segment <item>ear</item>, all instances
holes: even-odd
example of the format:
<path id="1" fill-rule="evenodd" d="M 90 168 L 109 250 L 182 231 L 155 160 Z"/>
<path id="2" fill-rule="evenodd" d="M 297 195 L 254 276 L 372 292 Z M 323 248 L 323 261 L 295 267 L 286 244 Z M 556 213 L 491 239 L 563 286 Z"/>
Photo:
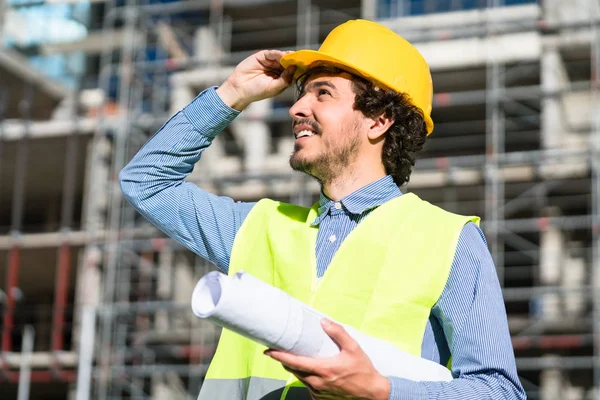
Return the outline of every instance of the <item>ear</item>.
<path id="1" fill-rule="evenodd" d="M 385 113 L 375 118 L 369 120 L 370 126 L 369 125 L 368 137 L 370 141 L 375 141 L 383 137 L 383 136 L 394 122 L 394 120 L 385 116 Z"/>

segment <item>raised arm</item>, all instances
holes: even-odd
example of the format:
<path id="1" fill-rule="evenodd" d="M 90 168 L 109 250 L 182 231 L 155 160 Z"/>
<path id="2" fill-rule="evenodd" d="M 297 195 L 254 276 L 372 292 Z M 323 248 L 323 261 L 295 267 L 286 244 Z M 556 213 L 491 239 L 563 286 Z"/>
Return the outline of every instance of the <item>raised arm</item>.
<path id="1" fill-rule="evenodd" d="M 186 107 L 175 115 L 148 141 L 119 175 L 121 188 L 125 197 L 133 207 L 152 223 L 174 239 L 201 256 L 216 264 L 222 271 L 227 272 L 232 247 L 235 235 L 254 203 L 241 203 L 209 193 L 184 180 L 192 171 L 204 151 L 218 134 L 251 102 L 274 96 L 290 85 L 294 71 L 290 69 L 284 71 L 279 64 L 279 59 L 285 52 L 270 50 L 256 53 L 241 62 L 223 84 L 217 89 L 211 88 L 204 91 Z"/>
<path id="2" fill-rule="evenodd" d="M 168 235 L 199 255 L 216 264 L 218 268 L 226 272 L 235 235 L 253 203 L 236 203 L 232 199 L 211 194 L 193 184 L 184 180 L 192 171 L 204 151 L 208 148 L 215 136 L 223 130 L 239 113 L 225 105 L 216 93 L 213 87 L 201 93 L 192 103 L 172 117 L 142 148 L 125 168 L 120 172 L 119 179 L 124 196 L 133 207 L 148 220 Z"/>

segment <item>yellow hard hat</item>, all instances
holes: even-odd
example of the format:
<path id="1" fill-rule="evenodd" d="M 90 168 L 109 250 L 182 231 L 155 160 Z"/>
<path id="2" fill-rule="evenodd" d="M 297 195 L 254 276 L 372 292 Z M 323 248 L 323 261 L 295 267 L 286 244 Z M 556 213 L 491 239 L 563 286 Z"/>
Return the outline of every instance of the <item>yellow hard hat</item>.
<path id="1" fill-rule="evenodd" d="M 385 26 L 366 20 L 351 20 L 338 26 L 330 32 L 318 50 L 301 50 L 284 55 L 281 59 L 281 65 L 285 68 L 291 65 L 297 65 L 296 77 L 300 76 L 313 63 L 318 61 L 327 62 L 349 72 L 366 78 L 373 81 L 376 85 L 409 95 L 413 104 L 422 110 L 426 124 L 428 134 L 432 133 L 434 125 L 431 117 L 433 89 L 431 76 L 428 64 L 416 48 L 403 38 Z"/>

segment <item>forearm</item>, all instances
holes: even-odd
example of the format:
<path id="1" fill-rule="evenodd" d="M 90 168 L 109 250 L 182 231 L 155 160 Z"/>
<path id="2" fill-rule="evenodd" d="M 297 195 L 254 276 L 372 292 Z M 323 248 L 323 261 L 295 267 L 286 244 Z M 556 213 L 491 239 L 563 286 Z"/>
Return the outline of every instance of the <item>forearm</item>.
<path id="1" fill-rule="evenodd" d="M 120 181 L 125 195 L 136 202 L 140 202 L 152 196 L 165 186 L 181 183 L 192 171 L 205 149 L 209 147 L 212 141 L 239 113 L 231 109 L 221 102 L 214 89 L 207 89 L 198 96 L 192 103 L 172 117 L 140 150 L 120 173 Z"/>
<path id="2" fill-rule="evenodd" d="M 471 376 L 466 376 L 455 379 L 449 382 L 416 382 L 394 377 L 390 377 L 390 393 L 389 400 L 468 400 L 491 399 L 497 400 L 504 399 L 521 399 L 525 398 L 518 385 L 506 378 L 506 375 L 501 371 L 488 371 L 487 373 L 475 374 Z"/>

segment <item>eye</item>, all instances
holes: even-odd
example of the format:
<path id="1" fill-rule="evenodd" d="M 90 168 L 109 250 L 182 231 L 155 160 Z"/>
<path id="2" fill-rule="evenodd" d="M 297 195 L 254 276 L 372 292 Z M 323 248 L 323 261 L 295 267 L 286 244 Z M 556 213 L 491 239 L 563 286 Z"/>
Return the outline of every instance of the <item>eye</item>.
<path id="1" fill-rule="evenodd" d="M 331 95 L 329 91 L 325 89 L 319 89 L 318 92 L 318 96 L 325 95 Z"/>

